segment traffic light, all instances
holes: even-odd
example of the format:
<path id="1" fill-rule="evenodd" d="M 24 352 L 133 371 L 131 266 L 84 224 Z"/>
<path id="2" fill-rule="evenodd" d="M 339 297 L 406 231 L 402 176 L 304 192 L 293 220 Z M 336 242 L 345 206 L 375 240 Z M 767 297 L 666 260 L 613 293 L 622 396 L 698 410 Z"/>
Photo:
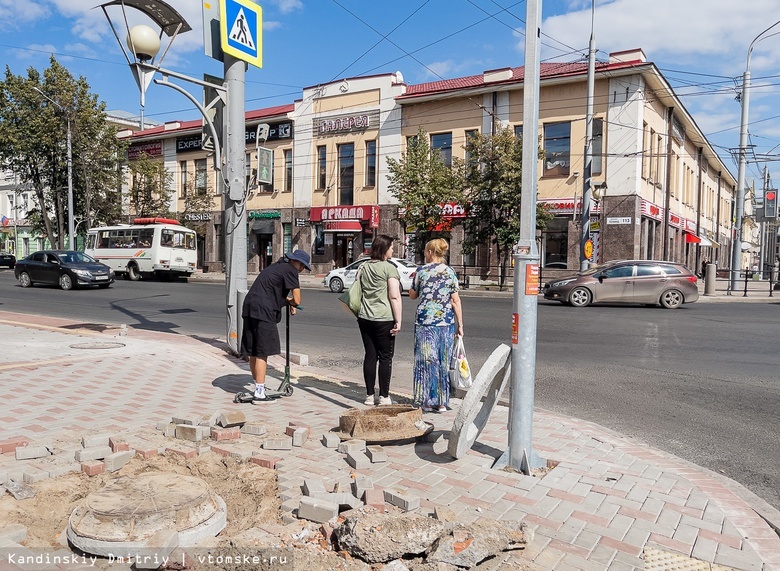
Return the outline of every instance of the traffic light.
<path id="1" fill-rule="evenodd" d="M 764 205 L 765 217 L 771 219 L 776 219 L 778 216 L 778 204 L 777 189 L 770 189 L 765 192 Z"/>

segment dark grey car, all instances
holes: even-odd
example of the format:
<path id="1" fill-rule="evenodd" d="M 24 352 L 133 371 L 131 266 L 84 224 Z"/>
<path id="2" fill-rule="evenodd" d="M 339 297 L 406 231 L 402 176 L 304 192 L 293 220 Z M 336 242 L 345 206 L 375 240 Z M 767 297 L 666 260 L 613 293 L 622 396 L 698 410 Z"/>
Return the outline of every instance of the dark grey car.
<path id="1" fill-rule="evenodd" d="M 554 280 L 544 285 L 544 299 L 559 301 L 577 307 L 583 307 L 593 303 L 627 303 L 651 305 L 659 304 L 666 308 L 672 309 L 680 307 L 684 303 L 694 302 L 698 299 L 697 276 L 683 264 L 663 261 L 643 260 L 627 260 L 610 262 L 589 269 L 572 276 Z"/>
<path id="2" fill-rule="evenodd" d="M 115 276 L 110 267 L 97 261 L 83 252 L 66 250 L 46 250 L 36 252 L 17 262 L 14 269 L 15 275 L 22 287 L 31 287 L 34 283 L 59 285 L 63 290 L 69 290 L 76 286 L 87 286 L 96 285 L 102 288 L 108 288 L 114 281 Z"/>

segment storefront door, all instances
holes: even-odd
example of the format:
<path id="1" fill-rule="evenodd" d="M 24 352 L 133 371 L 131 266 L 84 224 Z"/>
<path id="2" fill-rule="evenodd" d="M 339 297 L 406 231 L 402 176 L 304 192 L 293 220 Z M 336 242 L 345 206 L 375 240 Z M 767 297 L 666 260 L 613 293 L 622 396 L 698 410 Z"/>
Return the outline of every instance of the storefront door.
<path id="1" fill-rule="evenodd" d="M 259 261 L 259 270 L 261 271 L 271 264 L 273 261 L 273 234 L 257 234 L 258 246 L 257 252 Z"/>

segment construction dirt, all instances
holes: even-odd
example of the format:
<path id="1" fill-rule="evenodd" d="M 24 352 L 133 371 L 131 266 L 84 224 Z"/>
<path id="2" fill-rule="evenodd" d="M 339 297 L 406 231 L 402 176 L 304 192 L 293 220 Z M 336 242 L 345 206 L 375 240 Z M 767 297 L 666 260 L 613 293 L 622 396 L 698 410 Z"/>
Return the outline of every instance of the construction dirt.
<path id="1" fill-rule="evenodd" d="M 82 473 L 72 473 L 52 479 L 43 480 L 32 485 L 36 492 L 34 497 L 18 501 L 9 494 L 0 495 L 0 522 L 6 525 L 16 523 L 23 525 L 27 528 L 27 538 L 23 545 L 33 549 L 60 548 L 65 544 L 65 531 L 70 514 L 85 497 L 120 476 L 132 477 L 142 474 L 161 472 L 194 476 L 206 481 L 217 494 L 225 501 L 227 509 L 227 528 L 219 535 L 228 537 L 254 527 L 279 523 L 279 502 L 274 471 L 251 463 L 241 462 L 215 454 L 204 454 L 188 460 L 176 455 L 155 455 L 146 460 L 135 457 L 118 472 L 90 477 Z"/>

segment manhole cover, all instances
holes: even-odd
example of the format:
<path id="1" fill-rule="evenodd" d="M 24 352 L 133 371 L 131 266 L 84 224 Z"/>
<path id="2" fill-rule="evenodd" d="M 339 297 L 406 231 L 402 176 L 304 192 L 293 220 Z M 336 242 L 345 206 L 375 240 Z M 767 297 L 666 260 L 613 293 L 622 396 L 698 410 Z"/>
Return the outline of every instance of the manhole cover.
<path id="1" fill-rule="evenodd" d="M 422 414 L 421 410 L 408 405 L 386 405 L 364 409 L 352 408 L 339 417 L 339 429 L 338 434 L 341 439 L 361 439 L 367 442 L 387 442 L 415 438 L 425 435 L 433 429 L 433 425 L 422 420 Z"/>
<path id="2" fill-rule="evenodd" d="M 67 531 L 68 539 L 77 547 L 87 553 L 106 556 L 131 551 L 136 548 L 149 547 L 146 542 L 160 531 L 175 531 L 179 533 L 179 545 L 189 546 L 199 540 L 219 533 L 226 526 L 226 510 L 224 501 L 216 495 L 205 481 L 196 477 L 172 474 L 144 474 L 133 478 L 121 477 L 87 496 L 81 505 L 75 508 L 70 517 Z"/>
<path id="3" fill-rule="evenodd" d="M 70 345 L 70 348 L 79 349 L 109 349 L 120 348 L 125 347 L 125 344 L 116 342 L 89 342 L 85 343 L 79 343 Z"/>

